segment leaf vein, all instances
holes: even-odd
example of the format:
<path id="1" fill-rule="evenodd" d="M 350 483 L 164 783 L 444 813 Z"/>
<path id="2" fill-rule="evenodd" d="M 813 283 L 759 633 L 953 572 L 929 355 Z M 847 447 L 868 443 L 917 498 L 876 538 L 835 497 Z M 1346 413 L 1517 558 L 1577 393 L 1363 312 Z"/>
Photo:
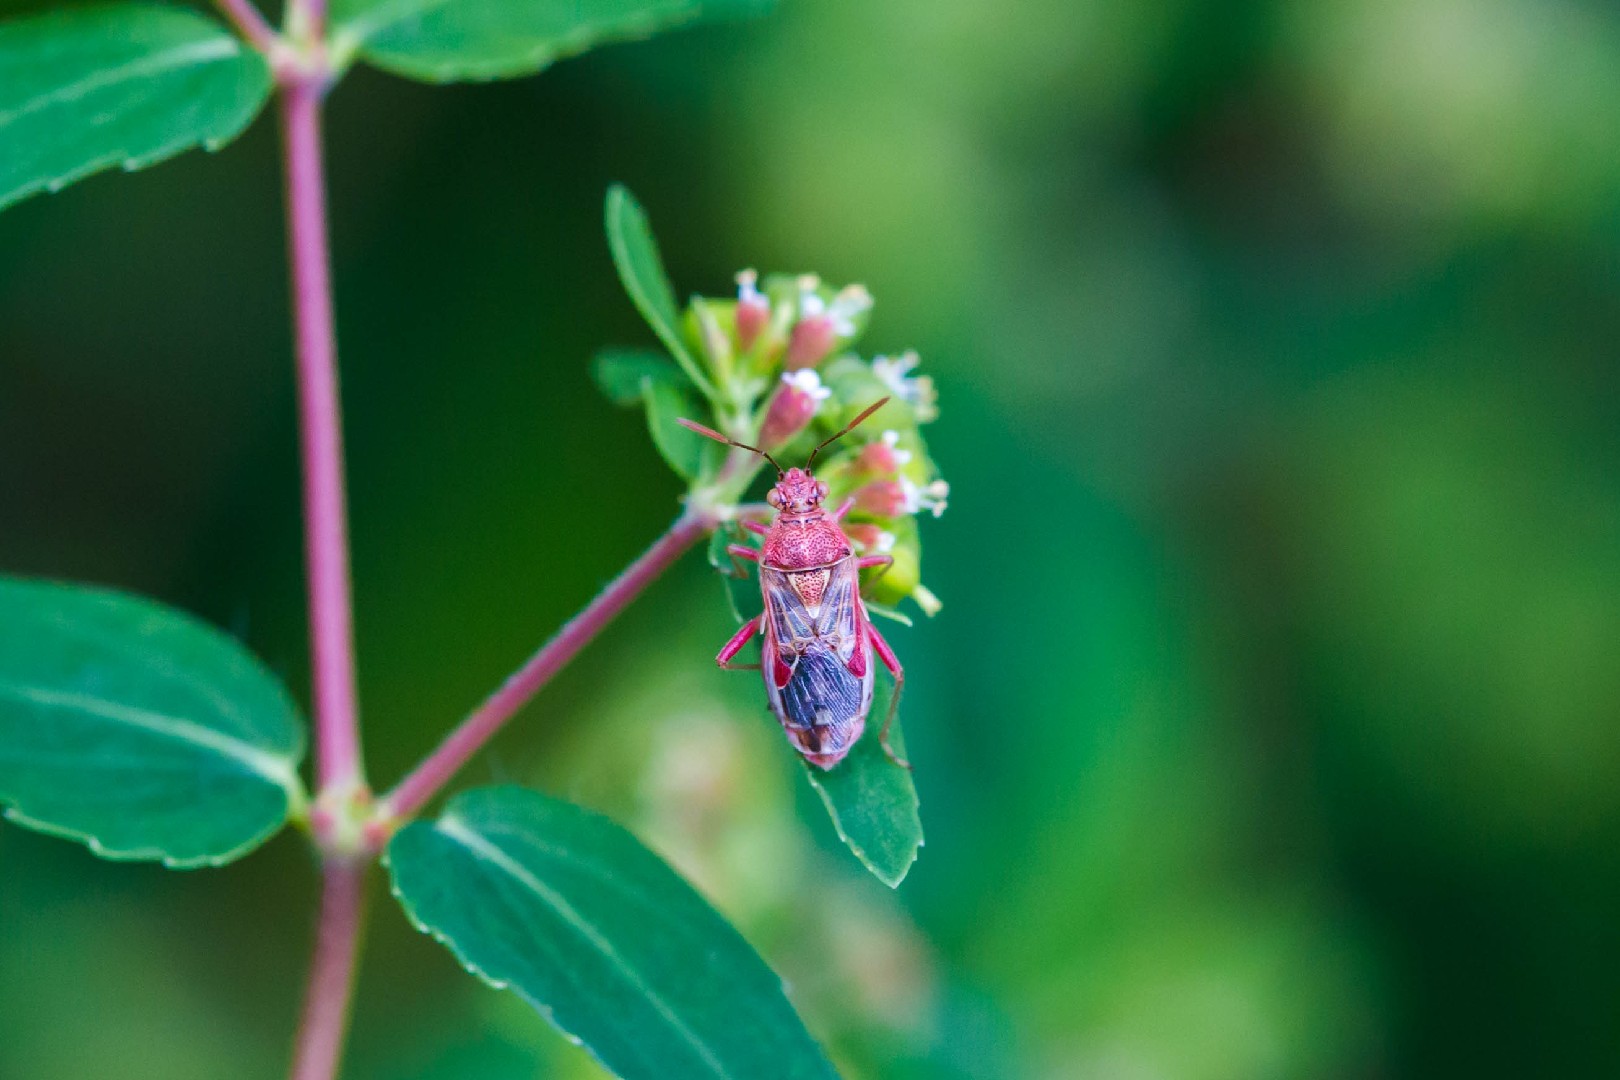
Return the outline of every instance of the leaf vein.
<path id="1" fill-rule="evenodd" d="M 53 105 L 69 104 L 104 88 L 134 79 L 180 69 L 197 63 L 233 58 L 240 52 L 239 45 L 232 39 L 223 37 L 218 39 L 195 42 L 140 58 L 119 66 L 100 71 L 32 98 L 12 110 L 0 113 L 0 129 Z"/>
<path id="2" fill-rule="evenodd" d="M 290 791 L 296 786 L 296 778 L 287 763 L 255 746 L 186 719 L 86 695 L 56 691 L 14 683 L 0 682 L 0 697 L 47 708 L 73 709 L 137 728 L 150 733 L 203 747 L 229 757 L 247 766 L 249 770 Z"/>
<path id="3" fill-rule="evenodd" d="M 698 1035 L 687 1025 L 664 999 L 614 947 L 606 937 L 559 893 L 548 886 L 500 848 L 457 819 L 446 815 L 433 826 L 443 835 L 466 848 L 474 855 L 489 862 L 535 894 L 588 942 L 621 970 L 626 978 L 693 1049 L 716 1076 L 729 1080 L 731 1076 Z"/>

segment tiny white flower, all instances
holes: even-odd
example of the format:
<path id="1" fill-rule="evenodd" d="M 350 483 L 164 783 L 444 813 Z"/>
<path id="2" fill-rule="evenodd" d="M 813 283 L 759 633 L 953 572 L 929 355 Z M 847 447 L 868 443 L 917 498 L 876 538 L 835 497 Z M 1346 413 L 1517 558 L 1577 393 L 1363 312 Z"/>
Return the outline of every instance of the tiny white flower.
<path id="1" fill-rule="evenodd" d="M 833 321 L 835 331 L 842 337 L 852 337 L 856 331 L 855 318 L 870 309 L 873 305 L 872 297 L 863 285 L 852 284 L 839 292 L 827 308 L 827 313 Z"/>
<path id="2" fill-rule="evenodd" d="M 896 466 L 903 466 L 909 463 L 913 457 L 913 451 L 898 449 L 900 434 L 894 430 L 885 430 L 881 436 L 881 441 L 890 451 Z"/>
<path id="3" fill-rule="evenodd" d="M 846 338 L 853 337 L 856 331 L 855 318 L 872 307 L 872 298 L 864 286 L 857 284 L 848 286 L 835 295 L 830 303 L 823 298 L 819 291 L 821 283 L 818 276 L 805 275 L 798 279 L 799 293 L 799 319 L 826 317 L 837 335 Z"/>
<path id="4" fill-rule="evenodd" d="M 816 274 L 806 274 L 797 279 L 799 294 L 799 318 L 814 317 L 823 314 L 826 309 L 826 303 L 819 294 L 820 280 Z"/>
<path id="5" fill-rule="evenodd" d="M 898 479 L 902 494 L 903 508 L 906 513 L 916 514 L 926 509 L 936 518 L 941 517 L 946 508 L 949 494 L 949 484 L 943 479 L 936 480 L 926 485 L 920 486 L 902 474 Z"/>
<path id="6" fill-rule="evenodd" d="M 937 394 L 932 379 L 927 376 L 911 376 L 910 372 L 918 366 L 920 360 L 915 350 L 909 350 L 897 357 L 879 356 L 872 361 L 872 370 L 895 396 L 911 405 L 919 423 L 931 422 L 938 417 Z"/>
<path id="7" fill-rule="evenodd" d="M 803 393 L 813 401 L 818 402 L 825 400 L 831 395 L 830 388 L 824 387 L 818 374 L 814 369 L 807 368 L 783 373 L 782 378 L 783 383 Z"/>
<path id="8" fill-rule="evenodd" d="M 887 553 L 892 552 L 897 541 L 895 534 L 887 531 L 880 531 L 875 546 L 875 550 L 880 553 Z"/>
<path id="9" fill-rule="evenodd" d="M 738 272 L 735 277 L 738 287 L 738 301 L 744 303 L 758 303 L 769 307 L 769 301 L 757 287 L 758 275 L 754 269 L 747 269 Z"/>

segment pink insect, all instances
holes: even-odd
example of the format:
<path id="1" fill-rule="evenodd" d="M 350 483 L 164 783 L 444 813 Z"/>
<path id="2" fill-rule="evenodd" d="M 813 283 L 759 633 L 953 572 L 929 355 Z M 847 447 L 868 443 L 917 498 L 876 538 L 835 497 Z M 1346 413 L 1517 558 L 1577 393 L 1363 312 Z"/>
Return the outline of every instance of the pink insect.
<path id="1" fill-rule="evenodd" d="M 859 593 L 859 570 L 893 563 L 887 554 L 857 556 L 839 523 L 854 503 L 852 498 L 831 513 L 821 507 L 829 489 L 809 473 L 819 451 L 853 429 L 887 402 L 886 397 L 861 412 L 848 426 L 813 449 L 804 468 L 782 469 L 769 454 L 683 418 L 680 423 L 701 435 L 760 454 L 778 471 L 778 481 L 766 498 L 777 514 L 770 525 L 746 520 L 743 526 L 763 537 L 761 549 L 735 544 L 728 546 L 731 556 L 757 563 L 764 603 L 763 613 L 748 621 L 717 655 L 717 665 L 728 670 L 762 670 L 769 705 L 791 742 L 805 758 L 826 771 L 839 763 L 861 737 L 872 702 L 874 684 L 873 653 L 894 678 L 895 688 L 879 739 L 883 750 L 898 766 L 911 767 L 889 747 L 888 736 L 904 682 L 904 672 L 894 653 L 872 622 Z M 763 631 L 762 664 L 736 664 L 731 662 L 745 644 Z"/>

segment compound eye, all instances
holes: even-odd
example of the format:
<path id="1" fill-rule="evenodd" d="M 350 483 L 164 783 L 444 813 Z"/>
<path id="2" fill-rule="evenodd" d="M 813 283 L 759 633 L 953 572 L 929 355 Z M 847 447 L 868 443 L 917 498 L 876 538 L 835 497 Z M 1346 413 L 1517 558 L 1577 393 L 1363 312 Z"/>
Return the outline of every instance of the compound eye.
<path id="1" fill-rule="evenodd" d="M 782 504 L 782 499 L 778 489 L 773 487 L 766 496 L 766 500 L 773 508 L 780 509 Z"/>
<path id="2" fill-rule="evenodd" d="M 826 499 L 829 489 L 825 482 L 818 481 L 816 485 L 816 491 L 818 499 Z"/>

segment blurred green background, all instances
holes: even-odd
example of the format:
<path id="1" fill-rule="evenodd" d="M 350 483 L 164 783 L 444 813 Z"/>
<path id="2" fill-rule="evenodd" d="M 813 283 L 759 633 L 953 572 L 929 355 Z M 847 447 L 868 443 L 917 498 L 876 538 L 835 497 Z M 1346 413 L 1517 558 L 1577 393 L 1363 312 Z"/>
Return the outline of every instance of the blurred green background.
<path id="1" fill-rule="evenodd" d="M 648 206 L 679 290 L 723 295 L 741 266 L 864 281 L 878 299 L 865 349 L 918 348 L 940 387 L 944 415 L 928 434 L 954 493 L 950 513 L 925 527 L 926 579 L 947 605 L 938 619 L 889 634 L 912 674 L 906 716 L 929 841 L 908 882 L 891 894 L 844 853 L 763 711 L 760 688 L 711 664 L 732 626 L 702 557 L 693 556 L 584 655 L 463 777 L 529 783 L 614 813 L 695 880 L 784 974 L 809 1023 L 850 1077 L 1171 1079 L 1620 1076 L 1620 253 L 1620 14 L 1599 0 L 1160 0 L 785 0 L 776 17 L 606 49 L 522 83 L 431 89 L 360 70 L 332 99 L 329 132 L 364 712 L 373 780 L 387 785 L 671 519 L 677 489 L 634 416 L 599 399 L 585 365 L 598 345 L 651 343 L 614 278 L 599 224 L 604 188 L 623 180 Z M 240 634 L 298 687 L 306 685 L 295 440 L 275 127 L 266 118 L 229 149 L 34 199 L 0 215 L 0 560 L 5 571 L 111 583 L 176 602 Z M 8 1080 L 271 1078 L 283 1075 L 312 926 L 314 870 L 291 835 L 231 869 L 185 873 L 103 864 L 78 847 L 0 827 L 0 1076 Z M 347 1076 L 494 1079 L 599 1075 L 525 1006 L 478 985 L 386 902 L 375 904 Z"/>

